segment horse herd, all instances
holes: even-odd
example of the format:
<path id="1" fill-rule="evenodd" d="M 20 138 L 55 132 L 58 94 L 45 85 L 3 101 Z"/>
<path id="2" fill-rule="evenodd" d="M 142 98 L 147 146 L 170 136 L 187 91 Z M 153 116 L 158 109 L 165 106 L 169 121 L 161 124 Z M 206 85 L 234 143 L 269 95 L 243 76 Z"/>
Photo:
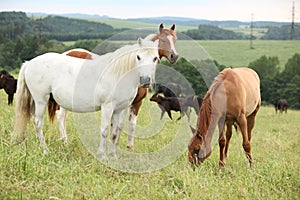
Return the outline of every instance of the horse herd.
<path id="1" fill-rule="evenodd" d="M 34 115 L 34 123 L 43 152 L 48 152 L 42 129 L 43 125 L 43 118 L 47 105 L 49 117 L 53 121 L 56 114 L 62 141 L 67 145 L 66 122 L 66 114 L 67 110 L 75 112 L 93 112 L 101 109 L 100 144 L 97 153 L 102 160 L 107 160 L 106 149 L 106 139 L 111 125 L 110 134 L 111 144 L 109 153 L 116 156 L 116 147 L 129 109 L 128 138 L 127 147 L 134 148 L 134 134 L 138 113 L 143 100 L 147 95 L 149 86 L 153 83 L 155 71 L 160 60 L 164 57 L 171 63 L 175 63 L 178 57 L 175 47 L 176 38 L 175 25 L 165 29 L 161 23 L 158 33 L 149 35 L 144 39 L 139 38 L 136 44 L 122 47 L 113 52 L 101 56 L 82 49 L 75 49 L 61 54 L 55 53 L 46 53 L 26 62 L 22 65 L 17 82 L 7 71 L 0 71 L 0 89 L 4 88 L 9 97 L 8 104 L 12 104 L 14 94 L 16 91 L 16 99 L 15 120 L 13 140 L 18 143 L 24 141 L 26 128 L 32 115 Z M 172 120 L 171 110 L 181 112 L 179 119 L 186 114 L 189 119 L 190 111 L 189 107 L 193 108 L 198 115 L 196 128 L 191 127 L 193 135 L 188 145 L 188 159 L 192 166 L 201 164 L 211 153 L 211 143 L 214 130 L 218 125 L 220 154 L 219 168 L 224 169 L 233 124 L 238 126 L 243 138 L 243 147 L 250 165 L 252 161 L 250 141 L 256 115 L 261 105 L 260 90 L 260 81 L 256 72 L 248 68 L 226 68 L 216 77 L 203 99 L 197 96 L 182 97 L 180 86 L 170 83 L 160 86 L 149 100 L 156 102 L 161 110 L 161 119 L 166 111 Z M 274 99 L 275 110 L 286 111 L 287 107 L 287 100 Z M 158 95 L 163 92 L 164 96 Z"/>

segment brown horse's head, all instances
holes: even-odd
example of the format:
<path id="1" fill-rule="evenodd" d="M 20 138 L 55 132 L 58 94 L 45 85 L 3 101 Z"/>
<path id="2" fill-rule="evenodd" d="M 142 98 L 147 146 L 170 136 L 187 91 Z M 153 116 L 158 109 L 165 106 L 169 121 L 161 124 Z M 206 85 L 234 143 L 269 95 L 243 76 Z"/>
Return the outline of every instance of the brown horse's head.
<path id="1" fill-rule="evenodd" d="M 174 24 L 169 28 L 164 28 L 164 24 L 160 24 L 159 29 L 159 33 L 153 37 L 153 41 L 159 40 L 158 46 L 160 59 L 161 58 L 164 57 L 172 64 L 176 62 L 178 58 L 178 56 L 177 52 L 175 48 L 175 43 L 177 38 L 175 30 L 175 24 Z"/>
<path id="2" fill-rule="evenodd" d="M 199 132 L 199 131 L 190 126 L 193 135 L 188 145 L 188 159 L 190 163 L 194 165 L 198 165 L 202 163 L 204 159 L 204 157 L 199 155 L 200 154 L 200 150 L 202 146 L 203 142 L 203 138 Z"/>

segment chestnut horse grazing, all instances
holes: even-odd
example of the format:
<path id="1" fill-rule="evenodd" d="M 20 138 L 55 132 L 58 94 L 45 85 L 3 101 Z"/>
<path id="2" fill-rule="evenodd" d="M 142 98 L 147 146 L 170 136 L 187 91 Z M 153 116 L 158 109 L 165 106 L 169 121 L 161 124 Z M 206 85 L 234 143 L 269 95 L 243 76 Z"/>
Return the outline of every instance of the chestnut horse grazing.
<path id="1" fill-rule="evenodd" d="M 250 139 L 251 141 L 251 132 L 255 123 L 255 117 L 261 105 L 260 90 L 260 81 L 256 72 L 248 68 L 237 68 L 233 69 L 227 68 L 220 72 L 210 87 L 203 100 L 199 115 L 197 121 L 197 129 L 192 128 L 193 136 L 190 141 L 188 147 L 188 158 L 190 163 L 197 165 L 201 164 L 204 160 L 210 156 L 211 152 L 211 143 L 214 131 L 217 125 L 219 129 L 219 139 L 220 155 L 219 168 L 223 169 L 225 165 L 225 158 L 227 155 L 229 144 L 232 133 L 232 125 L 235 121 L 241 130 L 243 141 L 243 147 L 251 168 L 252 161 Z"/>

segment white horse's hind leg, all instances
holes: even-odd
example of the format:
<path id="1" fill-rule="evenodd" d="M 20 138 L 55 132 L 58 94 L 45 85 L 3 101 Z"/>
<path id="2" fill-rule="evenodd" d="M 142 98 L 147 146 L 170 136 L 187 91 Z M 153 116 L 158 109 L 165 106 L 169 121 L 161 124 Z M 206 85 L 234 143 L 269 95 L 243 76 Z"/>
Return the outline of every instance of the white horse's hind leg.
<path id="1" fill-rule="evenodd" d="M 61 135 L 60 139 L 63 140 L 64 144 L 67 145 L 68 141 L 66 130 L 66 116 L 67 112 L 64 108 L 60 107 L 60 109 L 56 111 L 56 114 L 58 123 L 58 127 Z"/>
<path id="2" fill-rule="evenodd" d="M 39 102 L 40 103 L 35 103 L 35 126 L 38 136 L 38 138 L 40 142 L 41 147 L 43 151 L 43 153 L 48 153 L 48 149 L 46 144 L 45 141 L 44 135 L 42 130 L 43 126 L 43 117 L 45 112 L 46 106 L 46 102 L 41 103 Z"/>
<path id="3" fill-rule="evenodd" d="M 132 112 L 130 112 L 129 120 L 128 129 L 128 138 L 127 147 L 131 149 L 133 149 L 134 145 L 134 137 L 136 124 L 137 120 L 137 116 Z"/>

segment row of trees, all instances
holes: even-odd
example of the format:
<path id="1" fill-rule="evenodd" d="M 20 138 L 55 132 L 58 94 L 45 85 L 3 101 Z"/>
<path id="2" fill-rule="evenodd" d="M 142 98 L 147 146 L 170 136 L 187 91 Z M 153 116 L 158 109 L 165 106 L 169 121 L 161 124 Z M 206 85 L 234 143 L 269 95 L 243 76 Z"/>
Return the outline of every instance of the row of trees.
<path id="1" fill-rule="evenodd" d="M 198 29 L 192 29 L 185 32 L 185 34 L 192 38 L 196 40 L 237 40 L 248 39 L 249 37 L 244 34 L 235 32 L 230 30 L 226 30 L 212 25 L 200 25 L 199 24 Z"/>
<path id="2" fill-rule="evenodd" d="M 269 57 L 263 56 L 257 60 L 250 63 L 249 67 L 254 69 L 259 74 L 261 81 L 261 92 L 262 100 L 267 103 L 270 103 L 273 98 L 286 98 L 289 102 L 289 107 L 293 108 L 300 109 L 300 54 L 296 53 L 293 57 L 288 60 L 285 66 L 284 70 L 280 70 L 279 66 L 279 61 L 278 57 Z"/>

